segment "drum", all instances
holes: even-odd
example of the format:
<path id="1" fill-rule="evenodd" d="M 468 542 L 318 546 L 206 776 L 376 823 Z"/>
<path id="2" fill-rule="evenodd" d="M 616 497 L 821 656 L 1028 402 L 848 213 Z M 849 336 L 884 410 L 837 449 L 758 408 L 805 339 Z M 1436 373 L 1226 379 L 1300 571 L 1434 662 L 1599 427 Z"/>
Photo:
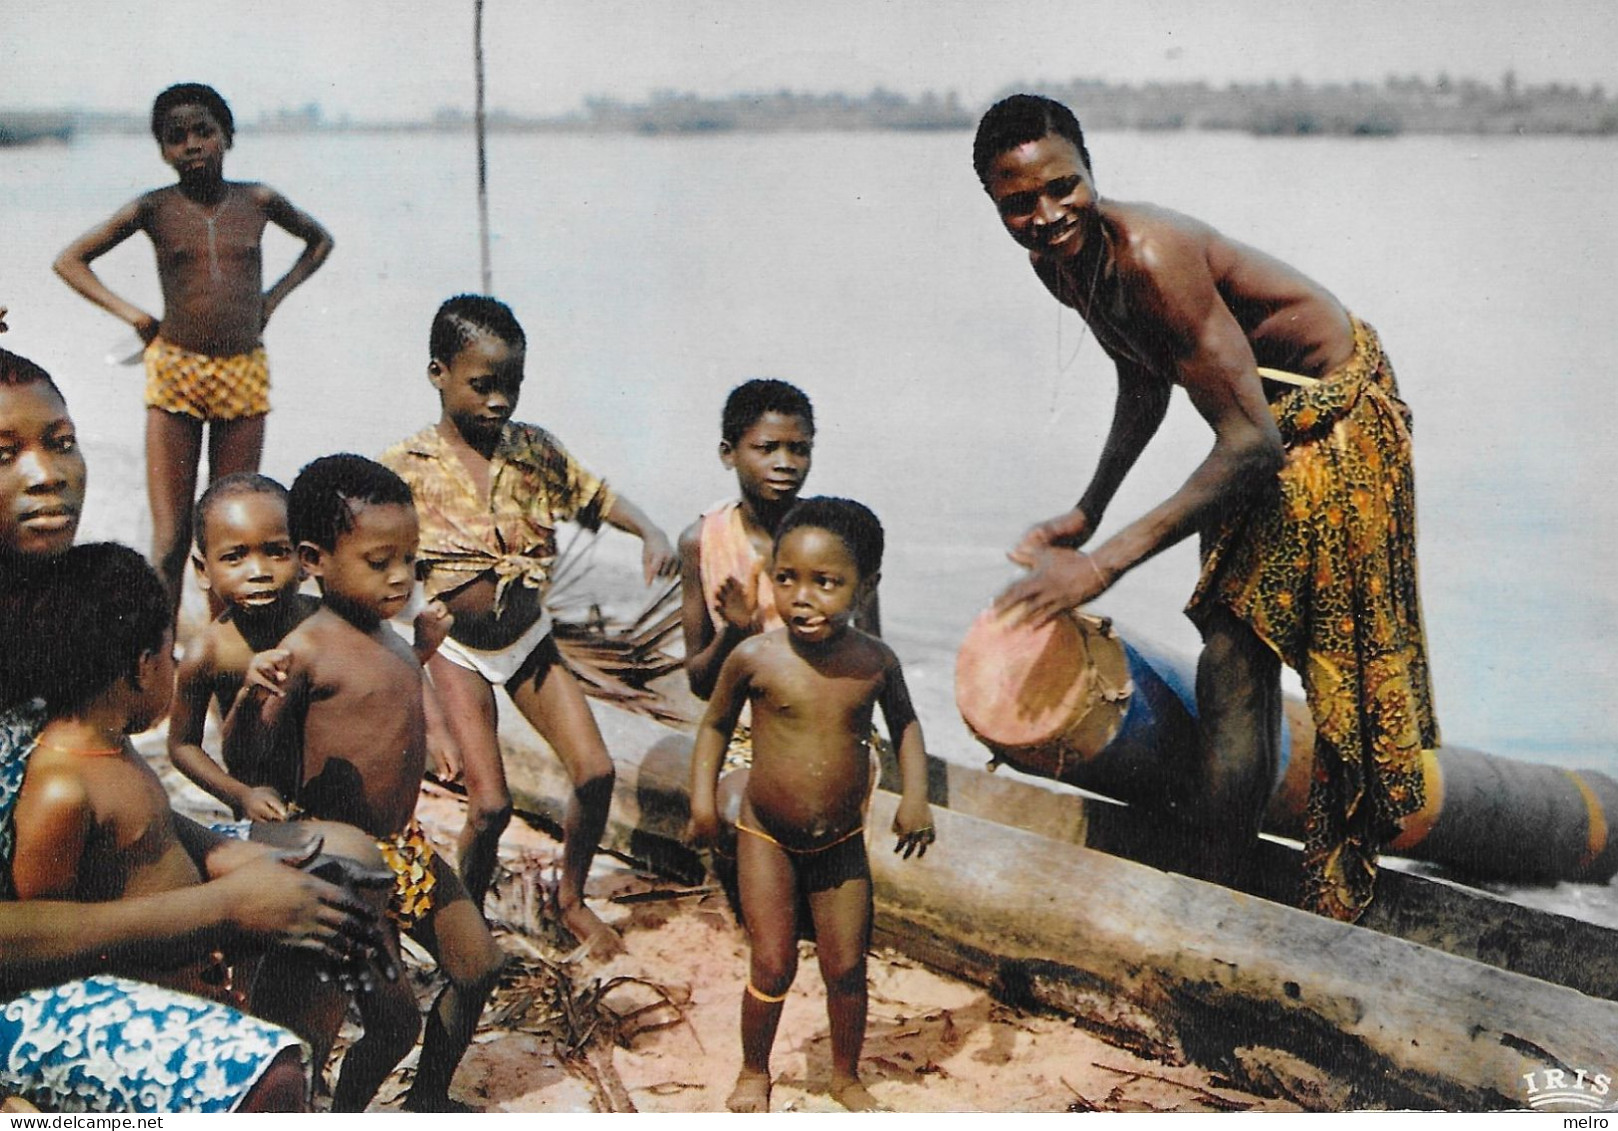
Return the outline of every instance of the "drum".
<path id="1" fill-rule="evenodd" d="M 1150 811 L 1189 814 L 1197 807 L 1197 743 L 1192 663 L 1125 643 L 1106 620 L 1069 611 L 1039 629 L 1016 625 L 991 609 L 974 622 L 961 646 L 956 667 L 956 703 L 970 731 L 992 752 L 992 762 Z M 1445 866 L 1455 873 L 1492 880 L 1539 883 L 1566 880 L 1606 883 L 1618 872 L 1618 836 L 1611 834 L 1618 810 L 1618 783 L 1604 773 L 1523 762 L 1476 750 L 1449 746 L 1423 753 L 1426 804 L 1406 819 L 1387 852 Z M 1279 765 L 1263 823 L 1265 832 L 1302 840 L 1308 792 L 1314 772 L 1315 729 L 1305 702 L 1289 695 L 1284 704 Z"/>
<path id="2" fill-rule="evenodd" d="M 957 706 L 968 728 L 993 753 L 992 765 L 1002 763 L 1029 774 L 1058 781 L 1136 805 L 1163 807 L 1184 793 L 1196 752 L 1195 723 L 1181 693 L 1172 688 L 1144 656 L 1120 640 L 1107 620 L 1076 612 L 1063 613 L 1042 627 L 1013 624 L 1006 615 L 988 609 L 973 623 L 958 653 L 955 682 Z"/>

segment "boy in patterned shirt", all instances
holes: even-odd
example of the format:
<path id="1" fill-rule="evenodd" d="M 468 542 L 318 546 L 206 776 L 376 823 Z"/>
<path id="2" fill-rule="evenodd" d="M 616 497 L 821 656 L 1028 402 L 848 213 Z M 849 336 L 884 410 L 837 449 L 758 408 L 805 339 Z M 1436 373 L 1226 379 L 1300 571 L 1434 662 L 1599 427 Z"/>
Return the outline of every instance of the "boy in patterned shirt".
<path id="1" fill-rule="evenodd" d="M 380 458 L 409 484 L 416 502 L 427 597 L 443 600 L 455 622 L 429 668 L 463 767 L 468 799 L 468 819 L 459 839 L 461 879 L 479 906 L 491 881 L 500 836 L 513 813 L 497 738 L 494 685 L 504 686 L 513 702 L 560 758 L 574 786 L 564 820 L 564 853 L 557 901 L 563 926 L 603 957 L 619 949 L 618 936 L 584 904 L 584 884 L 606 823 L 614 781 L 613 764 L 577 681 L 560 659 L 544 602 L 556 553 L 555 528 L 567 520 L 595 530 L 603 521 L 642 539 L 644 579 L 674 575 L 679 567 L 669 539 L 640 510 L 575 461 L 554 437 L 535 425 L 511 422 L 524 376 L 526 336 L 508 306 L 489 297 L 463 294 L 444 302 L 431 325 L 428 377 L 441 396 L 441 420 L 388 449 Z"/>

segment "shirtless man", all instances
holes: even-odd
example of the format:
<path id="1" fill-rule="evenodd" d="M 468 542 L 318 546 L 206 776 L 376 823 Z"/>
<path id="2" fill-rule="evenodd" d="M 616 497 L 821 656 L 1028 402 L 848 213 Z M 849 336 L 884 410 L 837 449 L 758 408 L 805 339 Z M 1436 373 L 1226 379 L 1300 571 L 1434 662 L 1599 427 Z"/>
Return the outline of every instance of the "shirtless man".
<path id="1" fill-rule="evenodd" d="M 1114 418 L 1092 479 L 1074 508 L 1031 528 L 1010 555 L 1031 573 L 1006 589 L 996 602 L 1037 624 L 1097 598 L 1132 568 L 1196 531 L 1203 536 L 1203 573 L 1187 611 L 1205 638 L 1197 673 L 1202 775 L 1191 816 L 1203 833 L 1202 872 L 1227 883 L 1235 878 L 1255 834 L 1277 765 L 1280 737 L 1279 661 L 1300 671 L 1319 731 L 1306 837 L 1305 906 L 1339 918 L 1356 919 L 1371 899 L 1376 853 L 1423 800 L 1419 753 L 1438 744 L 1417 594 L 1408 415 L 1375 334 L 1324 288 L 1287 265 L 1188 217 L 1148 204 L 1104 201 L 1097 190 L 1079 123 L 1067 108 L 1049 99 L 1016 94 L 988 110 L 973 143 L 975 169 L 1006 227 L 1051 293 L 1082 316 L 1116 367 L 1119 388 Z M 1083 551 L 1117 489 L 1164 418 L 1173 386 L 1182 386 L 1215 435 L 1210 452 L 1177 492 L 1088 552 Z"/>

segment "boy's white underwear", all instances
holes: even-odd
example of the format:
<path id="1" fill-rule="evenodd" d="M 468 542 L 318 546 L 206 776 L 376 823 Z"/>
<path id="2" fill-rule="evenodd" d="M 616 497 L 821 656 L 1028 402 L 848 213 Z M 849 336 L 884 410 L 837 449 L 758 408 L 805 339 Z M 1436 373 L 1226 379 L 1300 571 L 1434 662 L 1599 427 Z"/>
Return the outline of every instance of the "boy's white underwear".
<path id="1" fill-rule="evenodd" d="M 477 649 L 447 636 L 440 645 L 437 653 L 464 668 L 478 673 L 492 684 L 503 685 L 511 679 L 551 632 L 553 627 L 550 613 L 546 610 L 527 631 L 506 647 L 496 650 Z"/>

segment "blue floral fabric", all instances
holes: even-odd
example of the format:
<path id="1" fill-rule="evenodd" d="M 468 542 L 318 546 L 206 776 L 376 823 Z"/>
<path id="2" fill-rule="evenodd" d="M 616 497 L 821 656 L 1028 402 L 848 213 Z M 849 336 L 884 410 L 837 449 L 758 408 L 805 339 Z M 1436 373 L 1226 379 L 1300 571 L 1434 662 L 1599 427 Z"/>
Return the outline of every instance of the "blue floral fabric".
<path id="1" fill-rule="evenodd" d="M 65 1112 L 233 1112 L 280 1051 L 300 1046 L 297 1038 L 284 1029 L 246 1016 L 225 1005 L 107 974 L 27 993 L 0 1005 L 0 1090 L 19 1094 L 44 1109 Z"/>
<path id="2" fill-rule="evenodd" d="M 280 1051 L 302 1046 L 291 1032 L 205 999 L 110 975 L 98 975 L 0 1000 L 0 1093 L 18 1094 L 44 1109 L 62 1112 L 225 1112 L 235 1110 Z M 36 703 L 0 711 L 0 901 L 15 898 L 10 869 L 14 846 L 13 811 L 43 712 Z"/>

